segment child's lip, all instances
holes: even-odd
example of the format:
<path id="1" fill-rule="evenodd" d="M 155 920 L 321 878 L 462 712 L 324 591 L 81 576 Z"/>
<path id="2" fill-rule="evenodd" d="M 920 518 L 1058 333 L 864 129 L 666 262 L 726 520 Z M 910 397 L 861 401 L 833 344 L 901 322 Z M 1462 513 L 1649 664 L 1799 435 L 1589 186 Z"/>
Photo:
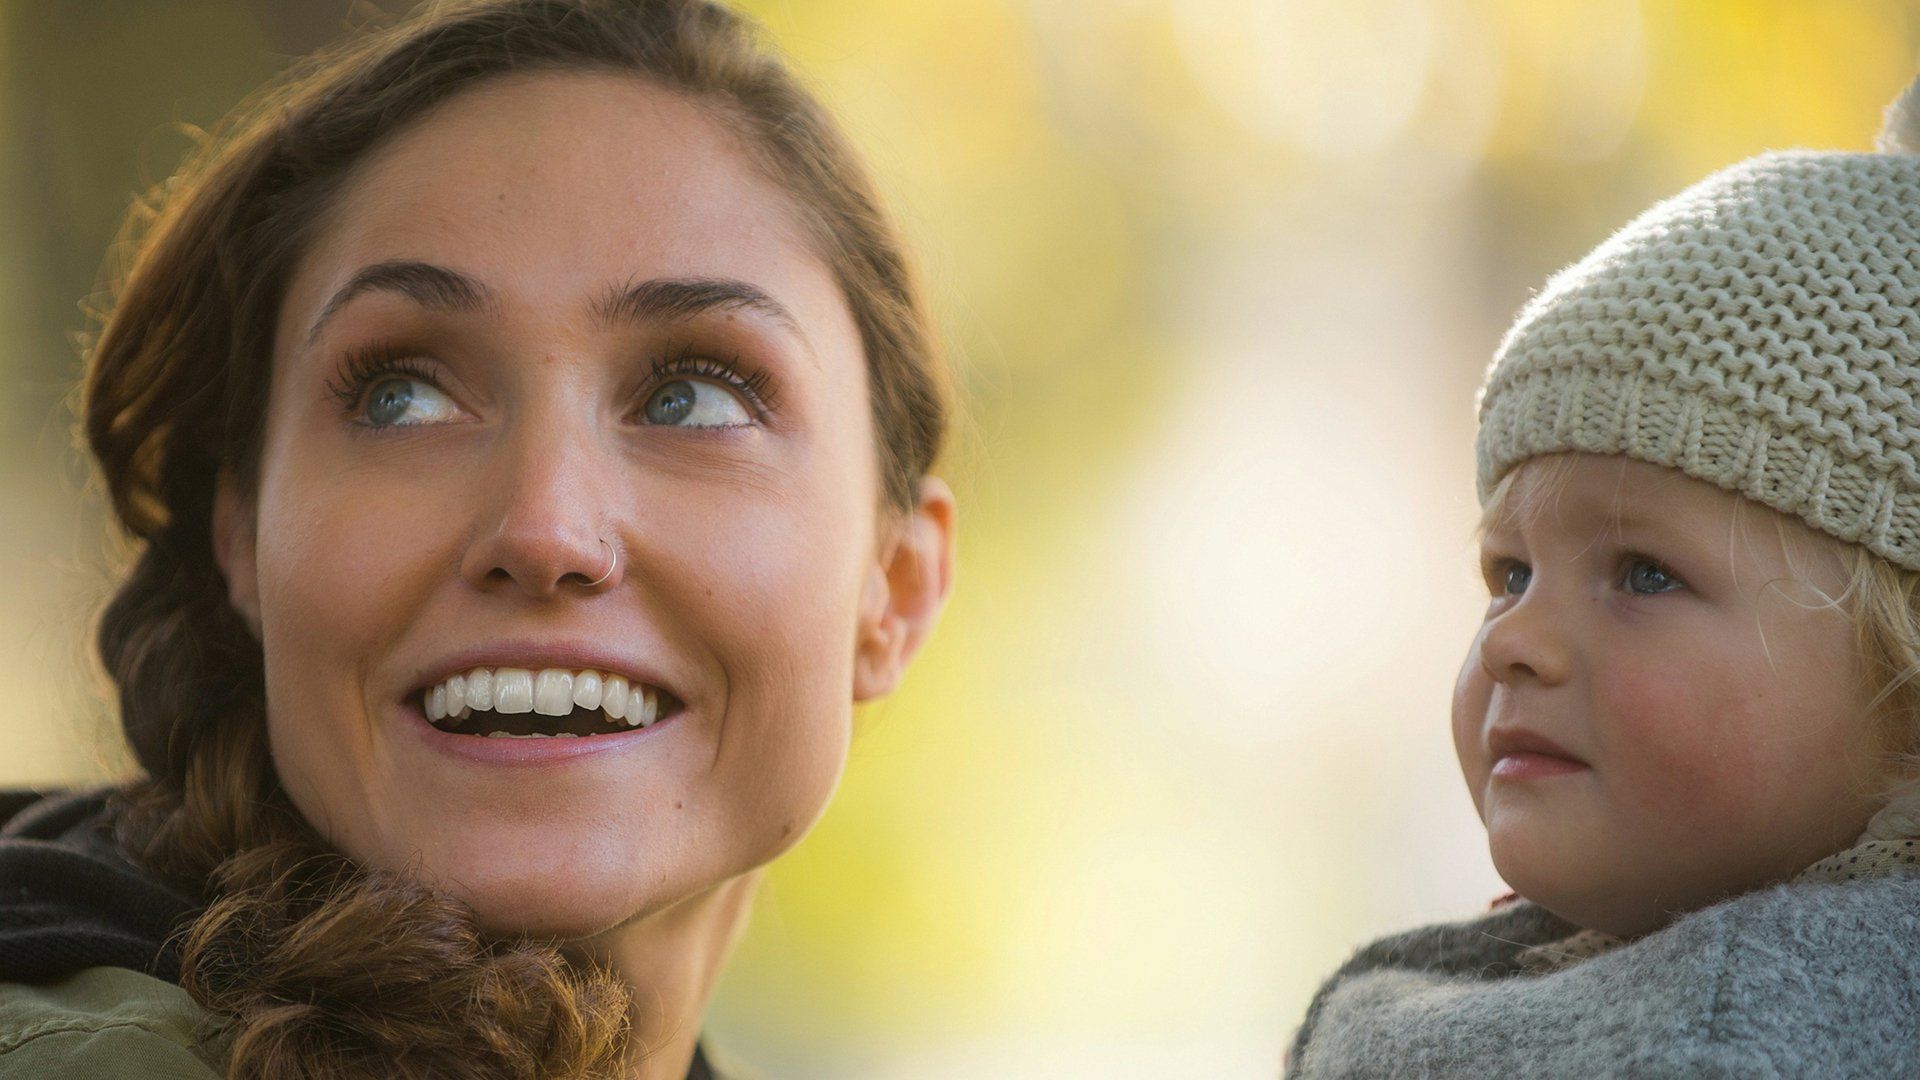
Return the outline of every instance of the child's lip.
<path id="1" fill-rule="evenodd" d="M 1556 758 L 1583 766 L 1588 764 L 1582 758 L 1542 735 L 1527 728 L 1509 727 L 1491 729 L 1488 733 L 1488 746 L 1492 757 L 1495 761 L 1518 754 L 1537 755 L 1550 758 Z"/>
<path id="2" fill-rule="evenodd" d="M 1490 770 L 1490 777 L 1512 781 L 1521 781 L 1573 774 L 1589 770 L 1585 764 L 1572 759 L 1526 751 L 1508 753 L 1495 760 Z"/>

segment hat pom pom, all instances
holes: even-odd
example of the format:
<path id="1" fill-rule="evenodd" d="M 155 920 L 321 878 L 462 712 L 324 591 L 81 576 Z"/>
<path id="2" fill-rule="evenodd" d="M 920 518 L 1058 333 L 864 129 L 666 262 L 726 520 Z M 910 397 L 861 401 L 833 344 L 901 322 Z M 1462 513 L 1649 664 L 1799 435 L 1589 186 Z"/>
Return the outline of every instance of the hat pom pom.
<path id="1" fill-rule="evenodd" d="M 1875 144 L 1878 150 L 1885 153 L 1908 154 L 1920 154 L 1920 79 L 1916 79 L 1898 98 L 1884 110 L 1883 125 Z"/>

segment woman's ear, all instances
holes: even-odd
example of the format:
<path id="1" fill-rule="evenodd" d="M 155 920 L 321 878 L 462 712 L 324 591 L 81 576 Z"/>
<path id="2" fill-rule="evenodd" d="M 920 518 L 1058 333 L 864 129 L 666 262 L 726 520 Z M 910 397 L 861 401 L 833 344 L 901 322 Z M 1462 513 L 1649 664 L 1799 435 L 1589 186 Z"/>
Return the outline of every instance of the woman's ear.
<path id="1" fill-rule="evenodd" d="M 865 582 L 861 602 L 855 654 L 853 697 L 857 703 L 884 696 L 896 686 L 905 669 L 936 624 L 953 585 L 956 505 L 950 488 L 938 477 L 922 477 L 916 507 L 891 527 Z"/>
<path id="2" fill-rule="evenodd" d="M 223 467 L 218 471 L 212 518 L 212 537 L 216 560 L 228 583 L 229 602 L 250 627 L 257 640 L 261 634 L 258 589 L 255 516 L 252 500 L 241 491 L 238 483 L 228 469 Z"/>

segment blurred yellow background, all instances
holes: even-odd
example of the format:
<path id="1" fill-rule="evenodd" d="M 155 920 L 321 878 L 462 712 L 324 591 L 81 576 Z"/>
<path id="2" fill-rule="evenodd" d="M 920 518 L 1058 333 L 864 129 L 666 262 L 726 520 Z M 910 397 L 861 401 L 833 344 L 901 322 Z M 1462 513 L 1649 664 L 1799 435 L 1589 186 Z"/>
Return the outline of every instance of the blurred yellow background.
<path id="1" fill-rule="evenodd" d="M 711 1018 L 716 1039 L 779 1077 L 1270 1077 L 1314 987 L 1353 947 L 1382 932 L 1477 911 L 1500 890 L 1452 759 L 1446 714 L 1454 673 L 1484 604 L 1471 553 L 1473 390 L 1502 329 L 1532 288 L 1644 207 L 1718 167 L 1770 147 L 1868 148 L 1882 108 L 1915 72 L 1920 12 L 1897 0 L 912 0 L 753 0 L 753 10 L 866 146 L 922 249 L 954 348 L 967 408 L 947 466 L 963 500 L 959 587 L 946 621 L 899 695 L 866 713 L 840 798 L 813 835 L 775 868 Z M 177 164 L 190 138 L 282 65 L 374 10 L 348 0 L 0 0 L 0 581 L 0 785 L 77 783 L 123 769 L 87 631 L 112 558 L 97 490 L 71 436 L 75 330 L 126 202 Z"/>

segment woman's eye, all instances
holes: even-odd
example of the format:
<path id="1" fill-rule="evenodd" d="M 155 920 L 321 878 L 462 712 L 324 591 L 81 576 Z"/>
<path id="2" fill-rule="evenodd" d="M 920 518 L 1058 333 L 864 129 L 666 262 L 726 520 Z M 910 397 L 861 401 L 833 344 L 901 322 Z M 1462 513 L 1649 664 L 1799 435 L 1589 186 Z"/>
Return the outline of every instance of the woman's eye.
<path id="1" fill-rule="evenodd" d="M 1629 591 L 1644 595 L 1650 595 L 1671 591 L 1680 586 L 1680 582 L 1659 565 L 1645 559 L 1634 559 L 1627 566 L 1625 584 Z"/>
<path id="2" fill-rule="evenodd" d="M 648 398 L 643 411 L 648 423 L 658 425 L 692 427 L 726 427 L 752 424 L 752 417 L 743 404 L 734 394 L 714 383 L 697 379 L 676 379 L 660 385 Z"/>
<path id="3" fill-rule="evenodd" d="M 376 427 L 413 426 L 451 418 L 456 411 L 452 402 L 441 392 L 422 380 L 406 376 L 392 376 L 380 379 L 369 388 L 364 414 L 368 423 Z"/>

